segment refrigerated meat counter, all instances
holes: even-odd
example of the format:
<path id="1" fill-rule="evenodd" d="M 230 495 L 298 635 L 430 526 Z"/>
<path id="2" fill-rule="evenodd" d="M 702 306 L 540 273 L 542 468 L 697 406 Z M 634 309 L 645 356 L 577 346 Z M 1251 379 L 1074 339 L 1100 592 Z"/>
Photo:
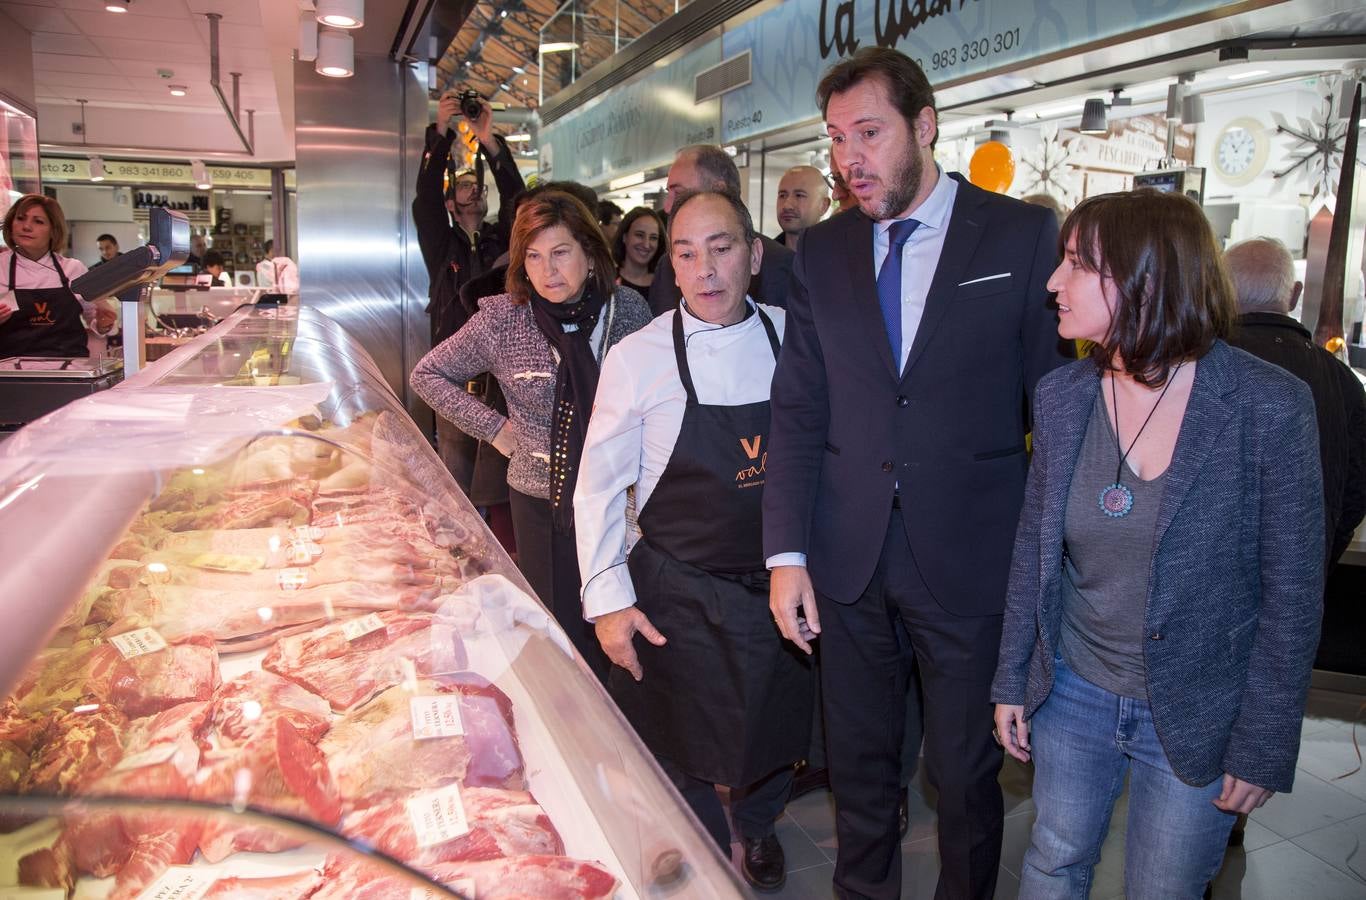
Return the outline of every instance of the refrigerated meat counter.
<path id="1" fill-rule="evenodd" d="M 0 896 L 326 899 L 360 897 L 726 898 L 746 895 L 740 882 L 447 473 L 368 356 L 338 325 L 310 308 L 245 308 L 114 389 L 77 401 L 0 443 L 0 591 L 7 599 L 0 662 Z"/>

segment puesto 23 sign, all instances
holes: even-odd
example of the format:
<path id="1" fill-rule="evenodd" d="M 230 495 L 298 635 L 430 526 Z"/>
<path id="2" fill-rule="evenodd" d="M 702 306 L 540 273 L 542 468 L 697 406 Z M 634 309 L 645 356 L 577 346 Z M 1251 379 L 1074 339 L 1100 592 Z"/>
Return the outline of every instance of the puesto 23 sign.
<path id="1" fill-rule="evenodd" d="M 1220 0 L 791 0 L 724 33 L 721 54 L 727 59 L 747 49 L 753 52 L 753 83 L 722 96 L 720 142 L 728 144 L 817 117 L 815 90 L 822 73 L 837 60 L 864 46 L 895 47 L 918 61 L 933 85 L 1023 62 L 1061 50 L 1128 33 L 1228 5 Z"/>

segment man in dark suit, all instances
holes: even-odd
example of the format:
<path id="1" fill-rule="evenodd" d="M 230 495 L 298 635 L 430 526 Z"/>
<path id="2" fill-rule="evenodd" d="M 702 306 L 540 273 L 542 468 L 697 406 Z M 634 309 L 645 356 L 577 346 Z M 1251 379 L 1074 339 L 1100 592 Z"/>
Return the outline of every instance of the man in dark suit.
<path id="1" fill-rule="evenodd" d="M 720 146 L 701 144 L 681 148 L 669 170 L 663 212 L 671 214 L 674 203 L 680 194 L 698 191 L 719 191 L 742 197 L 739 172 L 730 156 Z M 763 257 L 760 272 L 752 277 L 748 295 L 757 302 L 784 308 L 794 253 L 775 241 L 761 235 Z M 676 283 L 674 270 L 669 254 L 664 254 L 659 260 L 647 300 L 655 316 L 676 308 L 682 295 Z"/>
<path id="2" fill-rule="evenodd" d="M 933 157 L 938 120 L 928 80 L 911 59 L 891 49 L 866 48 L 837 64 L 823 78 L 817 94 L 832 141 L 832 161 L 860 206 L 809 228 L 800 243 L 788 299 L 789 329 L 773 384 L 773 427 L 764 501 L 764 544 L 772 575 L 771 608 L 782 632 L 804 650 L 819 634 L 830 775 L 837 811 L 836 893 L 842 897 L 898 898 L 901 858 L 897 836 L 898 773 L 908 669 L 917 661 L 924 697 L 926 767 L 938 795 L 940 898 L 992 897 L 999 867 L 1004 806 L 997 781 L 1002 755 L 993 738 L 989 690 L 997 655 L 1008 570 L 1027 469 L 1025 445 L 1029 396 L 1041 375 L 1068 360 L 1045 284 L 1057 261 L 1057 223 L 1046 210 L 986 192 L 938 170 Z"/>

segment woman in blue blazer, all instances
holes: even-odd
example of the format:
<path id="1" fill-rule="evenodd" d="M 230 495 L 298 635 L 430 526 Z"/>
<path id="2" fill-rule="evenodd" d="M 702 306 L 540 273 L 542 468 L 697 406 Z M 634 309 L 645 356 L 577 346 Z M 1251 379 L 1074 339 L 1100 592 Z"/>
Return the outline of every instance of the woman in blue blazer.
<path id="1" fill-rule="evenodd" d="M 1292 785 L 1307 687 L 1320 627 L 1322 583 L 1322 497 L 1314 409 L 1306 384 L 1222 341 L 1235 316 L 1233 294 L 1212 234 L 1198 205 L 1180 195 L 1141 191 L 1092 197 L 1078 206 L 1061 229 L 1064 258 L 1047 285 L 1057 296 L 1060 336 L 1092 342 L 1092 357 L 1058 369 L 1041 379 L 1034 400 L 1034 449 L 1013 559 L 998 667 L 993 684 L 997 738 L 1013 757 L 1034 763 L 1036 819 L 1021 873 L 1021 898 L 1085 897 L 1126 773 L 1130 787 L 1125 869 L 1127 898 L 1198 898 L 1217 871 L 1236 812 L 1246 813 Z"/>

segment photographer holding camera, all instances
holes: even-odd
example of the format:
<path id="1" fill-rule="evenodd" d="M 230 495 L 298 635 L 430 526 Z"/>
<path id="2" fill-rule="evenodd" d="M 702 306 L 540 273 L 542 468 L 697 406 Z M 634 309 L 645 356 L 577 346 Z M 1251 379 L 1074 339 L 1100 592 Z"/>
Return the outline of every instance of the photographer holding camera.
<path id="1" fill-rule="evenodd" d="M 430 280 L 428 308 L 432 347 L 454 334 L 470 315 L 458 300 L 461 286 L 488 269 L 507 249 L 514 211 L 511 199 L 526 186 L 504 139 L 493 132 L 491 105 L 473 91 L 447 91 L 439 101 L 437 122 L 429 126 L 412 209 L 418 240 Z M 460 149 L 456 125 L 462 116 L 479 142 L 482 160 L 486 160 L 501 200 L 497 222 L 484 222 L 488 209 L 486 189 L 483 179 L 483 161 L 474 169 L 463 168 L 452 172 L 448 188 L 442 188 L 453 147 Z M 437 415 L 437 450 L 462 489 L 469 493 L 478 442 Z M 471 382 L 471 392 L 483 395 L 486 377 Z M 472 497 L 477 506 L 481 499 Z"/>

